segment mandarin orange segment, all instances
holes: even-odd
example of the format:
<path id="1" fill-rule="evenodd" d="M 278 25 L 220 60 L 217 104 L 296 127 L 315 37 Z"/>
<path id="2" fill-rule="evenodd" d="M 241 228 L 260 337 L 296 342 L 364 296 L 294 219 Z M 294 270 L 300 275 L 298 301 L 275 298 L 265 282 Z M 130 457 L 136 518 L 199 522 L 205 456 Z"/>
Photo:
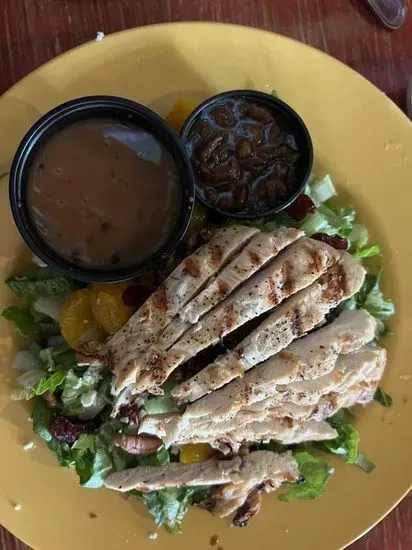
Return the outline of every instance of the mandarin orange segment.
<path id="1" fill-rule="evenodd" d="M 99 327 L 92 310 L 91 297 L 89 289 L 82 289 L 72 293 L 65 302 L 62 309 L 60 319 L 60 325 L 62 334 L 65 339 L 72 348 L 77 349 L 83 343 L 90 339 L 102 339 L 105 335 L 103 330 Z"/>
<path id="2" fill-rule="evenodd" d="M 122 297 L 124 292 L 128 287 L 129 283 L 114 283 L 110 284 L 93 284 L 90 288 L 92 312 L 99 323 L 109 335 L 113 334 L 122 328 L 126 323 L 133 313 L 133 309 L 125 304 Z"/>
<path id="3" fill-rule="evenodd" d="M 179 459 L 181 463 L 187 464 L 199 462 L 204 461 L 208 459 L 214 454 L 214 450 L 209 444 L 205 443 L 199 443 L 197 444 L 187 444 L 182 446 L 180 450 L 180 454 Z"/>
<path id="4" fill-rule="evenodd" d="M 183 99 L 178 99 L 173 106 L 166 118 L 166 120 L 168 123 L 174 130 L 179 131 L 188 117 L 198 105 L 194 102 L 189 100 Z"/>

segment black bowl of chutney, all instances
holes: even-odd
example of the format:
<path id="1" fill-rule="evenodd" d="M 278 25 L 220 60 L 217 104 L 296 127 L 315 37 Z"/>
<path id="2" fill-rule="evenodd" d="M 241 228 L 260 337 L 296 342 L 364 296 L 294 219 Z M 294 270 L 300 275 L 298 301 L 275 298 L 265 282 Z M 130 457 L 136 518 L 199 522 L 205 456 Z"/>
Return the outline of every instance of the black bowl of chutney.
<path id="1" fill-rule="evenodd" d="M 128 99 L 112 96 L 90 96 L 73 100 L 56 107 L 37 121 L 24 137 L 17 150 L 11 168 L 9 193 L 12 212 L 16 224 L 23 238 L 35 255 L 52 268 L 75 279 L 87 282 L 110 282 L 130 279 L 164 260 L 180 243 L 190 222 L 195 194 L 192 169 L 180 140 L 159 115 L 149 109 Z"/>
<path id="2" fill-rule="evenodd" d="M 186 121 L 180 133 L 194 172 L 197 198 L 208 207 L 225 216 L 248 220 L 273 215 L 288 207 L 304 189 L 310 178 L 313 162 L 313 148 L 309 131 L 301 118 L 289 105 L 272 95 L 250 90 L 236 90 L 222 93 L 210 98 L 197 107 Z"/>

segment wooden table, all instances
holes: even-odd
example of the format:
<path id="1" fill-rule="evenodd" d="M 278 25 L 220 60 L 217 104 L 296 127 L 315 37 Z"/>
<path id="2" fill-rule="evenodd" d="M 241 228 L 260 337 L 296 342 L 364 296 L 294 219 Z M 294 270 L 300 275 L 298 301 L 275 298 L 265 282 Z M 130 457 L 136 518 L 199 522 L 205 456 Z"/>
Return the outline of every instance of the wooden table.
<path id="1" fill-rule="evenodd" d="M 363 74 L 405 109 L 405 95 L 407 79 L 412 72 L 412 0 L 408 0 L 410 13 L 406 23 L 398 32 L 388 32 L 380 26 L 365 4 L 367 0 L 2 0 L 0 10 L 0 94 L 32 70 L 55 56 L 94 37 L 99 30 L 109 33 L 131 27 L 163 22 L 189 20 L 210 20 L 256 26 L 284 34 L 310 44 L 341 60 Z M 412 550 L 412 498 L 408 497 L 391 514 L 368 535 L 353 545 L 350 550 Z M 23 550 L 28 548 L 2 528 L 0 534 L 0 549 Z"/>

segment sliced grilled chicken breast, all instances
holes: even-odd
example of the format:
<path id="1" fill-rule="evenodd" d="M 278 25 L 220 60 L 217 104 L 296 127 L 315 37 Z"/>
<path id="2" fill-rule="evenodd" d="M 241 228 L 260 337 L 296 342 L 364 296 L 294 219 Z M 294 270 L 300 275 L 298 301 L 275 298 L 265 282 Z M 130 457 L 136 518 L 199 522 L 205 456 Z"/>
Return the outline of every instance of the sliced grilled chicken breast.
<path id="1" fill-rule="evenodd" d="M 285 469 L 284 478 L 293 481 L 299 476 L 297 465 L 290 453 L 283 455 L 277 455 L 269 451 L 257 451 L 242 457 L 238 456 L 230 460 L 222 460 L 212 459 L 194 464 L 171 463 L 163 467 L 153 466 L 142 466 L 109 475 L 105 481 L 105 487 L 124 492 L 134 489 L 145 492 L 149 492 L 170 487 L 180 487 L 210 485 L 218 485 L 230 483 L 245 483 L 252 476 L 262 475 L 265 479 L 270 475 L 277 476 L 281 467 Z M 269 457 L 266 453 L 274 456 Z"/>
<path id="2" fill-rule="evenodd" d="M 339 356 L 332 371 L 320 377 L 278 386 L 277 391 L 282 393 L 283 401 L 287 401 L 300 405 L 313 405 L 317 403 L 322 396 L 332 392 L 341 394 L 346 392 L 355 385 L 363 381 L 367 381 L 374 377 L 382 362 L 385 361 L 386 353 L 384 349 L 376 346 L 365 346 L 358 350 L 348 354 Z"/>
<path id="3" fill-rule="evenodd" d="M 289 417 L 298 420 L 312 420 L 319 421 L 327 418 L 342 408 L 346 408 L 359 404 L 365 404 L 373 400 L 377 386 L 383 374 L 386 363 L 386 350 L 376 346 L 365 346 L 358 351 L 344 355 L 339 356 L 334 369 L 330 374 L 311 381 L 298 382 L 286 386 L 278 387 L 281 391 L 263 401 L 256 403 L 249 408 L 252 414 L 260 414 L 268 408 L 275 415 L 281 418 Z"/>
<path id="4" fill-rule="evenodd" d="M 284 249 L 303 235 L 302 231 L 292 228 L 281 227 L 272 232 L 256 234 L 244 248 L 219 274 L 206 288 L 186 305 L 164 330 L 156 343 L 156 348 L 165 350 L 175 343 L 184 332 L 194 324 L 198 323 L 200 318 L 221 302 L 239 286 L 247 281 L 250 277 L 274 258 Z"/>
<path id="5" fill-rule="evenodd" d="M 337 261 L 340 256 L 339 252 L 326 244 L 303 236 L 284 251 L 265 268 L 250 279 L 240 288 L 184 334 L 182 338 L 165 353 L 152 350 L 147 355 L 144 368 L 138 376 L 134 391 L 137 395 L 162 384 L 175 368 L 204 349 L 215 344 L 223 337 L 250 320 L 268 311 L 296 292 L 308 286 Z"/>
<path id="6" fill-rule="evenodd" d="M 299 473 L 296 462 L 291 453 L 278 454 L 270 451 L 255 451 L 243 457 L 243 464 L 239 472 L 230 483 L 214 488 L 204 507 L 216 516 L 222 518 L 230 515 L 238 511 L 238 519 L 235 518 L 234 523 L 243 526 L 247 521 L 240 521 L 240 517 L 247 511 L 241 509 L 245 504 L 252 493 L 258 491 L 271 492 L 277 489 L 284 482 L 293 482 L 298 479 Z M 248 512 L 247 519 L 254 515 Z"/>
<path id="7" fill-rule="evenodd" d="M 106 487 L 122 492 L 126 492 L 134 489 L 145 492 L 149 492 L 170 487 L 180 487 L 210 485 L 215 485 L 229 483 L 238 472 L 240 472 L 242 465 L 242 461 L 241 457 L 236 457 L 227 461 L 212 459 L 198 463 L 188 464 L 183 464 L 178 462 L 174 462 L 162 467 L 156 466 L 141 466 L 134 468 L 111 474 L 106 478 L 104 483 Z"/>
<path id="8" fill-rule="evenodd" d="M 337 432 L 326 421 L 304 420 L 300 421 L 289 418 L 281 418 L 276 414 L 268 414 L 265 420 L 247 423 L 230 431 L 225 430 L 224 423 L 220 423 L 209 433 L 198 432 L 189 434 L 189 430 L 177 440 L 171 443 L 178 445 L 190 443 L 208 443 L 217 448 L 222 452 L 228 452 L 237 453 L 240 447 L 243 443 L 258 442 L 266 442 L 273 440 L 286 445 L 297 444 L 306 441 L 319 441 L 333 439 L 337 437 Z"/>
<path id="9" fill-rule="evenodd" d="M 330 328 L 320 329 L 326 333 L 320 331 L 295 343 L 298 349 L 292 348 L 292 356 L 275 356 L 279 351 L 287 347 L 294 339 L 302 336 L 325 320 L 326 314 L 343 300 L 349 297 L 359 290 L 363 283 L 365 270 L 345 252 L 337 263 L 324 275 L 309 287 L 291 298 L 277 309 L 232 351 L 220 357 L 195 376 L 173 389 L 172 396 L 181 401 L 192 401 L 204 397 L 188 407 L 187 413 L 195 416 L 209 413 L 221 405 L 225 408 L 233 402 L 239 403 L 241 398 L 248 389 L 248 379 L 256 385 L 255 374 L 246 374 L 242 381 L 235 382 L 216 392 L 220 388 L 256 365 L 272 356 L 274 363 L 274 368 L 269 358 L 268 364 L 261 363 L 270 369 L 264 377 L 273 382 L 271 376 L 286 376 L 285 369 L 291 367 L 291 378 L 302 355 L 307 354 L 307 345 L 316 348 L 319 335 L 325 334 L 325 340 L 334 338 L 330 331 L 337 327 L 337 333 L 345 334 L 349 342 L 353 339 L 348 325 L 331 323 Z M 355 314 L 361 328 L 364 321 L 367 327 L 359 347 L 374 337 L 365 340 L 372 329 L 376 330 L 376 323 L 367 317 L 368 321 L 364 319 L 366 314 Z M 323 353 L 322 349 L 318 346 L 317 362 Z M 334 347 L 329 346 L 330 353 L 333 361 Z M 228 400 L 229 395 L 233 396 Z"/>
<path id="10" fill-rule="evenodd" d="M 110 338 L 107 344 L 107 353 L 112 369 L 117 377 L 114 389 L 118 394 L 130 381 L 134 381 L 139 365 L 138 361 L 139 353 L 147 349 L 159 335 L 172 319 L 207 283 L 238 251 L 242 249 L 251 238 L 258 233 L 257 229 L 244 226 L 233 225 L 218 230 L 210 241 L 198 249 L 190 256 L 180 263 L 171 274 L 148 299 L 130 319 L 123 328 Z"/>

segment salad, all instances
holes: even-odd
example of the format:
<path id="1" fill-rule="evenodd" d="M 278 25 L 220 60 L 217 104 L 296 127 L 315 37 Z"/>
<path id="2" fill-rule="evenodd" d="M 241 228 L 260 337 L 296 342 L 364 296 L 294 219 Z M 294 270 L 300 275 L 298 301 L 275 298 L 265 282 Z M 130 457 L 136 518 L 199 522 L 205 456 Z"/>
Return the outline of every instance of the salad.
<path id="1" fill-rule="evenodd" d="M 133 446 L 127 436 L 137 435 L 142 415 L 154 415 L 179 411 L 182 407 L 172 395 L 173 381 L 167 380 L 162 386 L 163 395 L 141 394 L 136 403 L 118 405 L 112 391 L 115 376 L 107 364 L 101 361 L 90 362 L 85 351 L 117 333 L 179 262 L 206 240 L 217 224 L 212 213 L 198 203 L 184 244 L 158 269 L 127 283 L 84 285 L 55 273 L 49 267 L 32 264 L 24 271 L 5 281 L 9 288 L 25 305 L 9 305 L 2 313 L 26 339 L 27 344 L 23 350 L 17 352 L 13 365 L 16 375 L 16 387 L 11 396 L 13 400 L 31 400 L 33 404 L 33 430 L 55 454 L 59 465 L 76 470 L 81 486 L 91 489 L 101 488 L 109 474 L 141 466 L 163 466 L 173 463 L 192 464 L 209 459 L 219 453 L 207 443 L 192 443 L 167 447 L 149 439 Z M 244 223 L 266 233 L 281 227 L 296 228 L 313 238 L 326 243 L 339 250 L 348 250 L 355 260 L 366 267 L 367 273 L 362 288 L 330 313 L 329 321 L 345 310 L 364 309 L 379 322 L 379 338 L 392 334 L 387 321 L 395 312 L 394 303 L 384 297 L 380 287 L 383 270 L 369 268 L 368 260 L 381 254 L 379 246 L 369 242 L 368 230 L 358 219 L 354 209 L 340 205 L 332 178 L 328 174 L 320 179 L 314 178 L 305 191 L 286 211 L 272 217 Z M 376 466 L 361 452 L 360 436 L 355 426 L 355 414 L 352 410 L 341 409 L 326 420 L 339 436 L 325 441 L 287 445 L 272 441 L 254 445 L 254 450 L 263 449 L 278 452 L 291 451 L 301 474 L 297 481 L 284 482 L 278 498 L 283 501 L 308 500 L 322 497 L 333 471 L 327 464 L 327 453 L 336 454 L 349 464 L 369 472 Z M 211 485 L 185 487 L 179 486 L 144 492 L 133 489 L 127 492 L 127 496 L 144 501 L 157 526 L 164 526 L 171 534 L 179 533 L 182 521 L 190 506 L 204 502 L 210 493 Z M 192 109 L 192 104 L 179 100 L 167 120 L 177 128 Z M 390 407 L 393 401 L 380 387 L 374 397 L 385 407 Z"/>

